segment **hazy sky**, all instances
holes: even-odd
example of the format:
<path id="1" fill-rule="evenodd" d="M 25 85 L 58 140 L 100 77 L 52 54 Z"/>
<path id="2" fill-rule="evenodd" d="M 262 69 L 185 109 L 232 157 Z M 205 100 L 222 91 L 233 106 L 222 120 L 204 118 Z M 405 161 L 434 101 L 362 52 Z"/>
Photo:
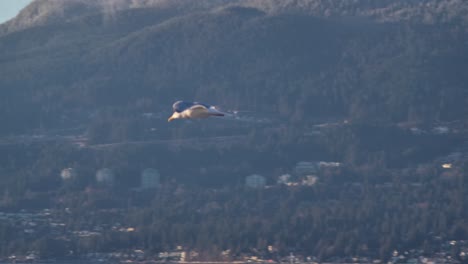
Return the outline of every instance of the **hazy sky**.
<path id="1" fill-rule="evenodd" d="M 0 0 L 0 23 L 2 23 L 12 18 L 17 15 L 20 10 L 32 1 L 33 0 Z"/>

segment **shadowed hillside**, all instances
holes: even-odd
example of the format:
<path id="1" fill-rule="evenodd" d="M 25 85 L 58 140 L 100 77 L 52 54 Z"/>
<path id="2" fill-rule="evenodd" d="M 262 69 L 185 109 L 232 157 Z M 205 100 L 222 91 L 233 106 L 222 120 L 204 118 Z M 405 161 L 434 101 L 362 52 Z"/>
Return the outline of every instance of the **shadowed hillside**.
<path id="1" fill-rule="evenodd" d="M 465 84 L 468 77 L 463 71 L 467 65 L 466 37 L 463 16 L 458 11 L 464 8 L 463 2 L 449 1 L 439 4 L 429 1 L 372 3 L 368 1 L 355 1 L 351 4 L 338 4 L 332 1 L 246 1 L 237 7 L 236 2 L 214 1 L 189 2 L 185 1 L 98 1 L 94 2 L 38 0 L 23 10 L 18 17 L 1 26 L 6 33 L 0 38 L 0 91 L 2 98 L 0 121 L 9 125 L 2 127 L 1 133 L 57 126 L 60 116 L 69 112 L 95 111 L 105 107 L 116 107 L 137 110 L 144 100 L 147 108 L 158 109 L 179 98 L 192 98 L 218 102 L 226 107 L 275 114 L 292 122 L 308 122 L 318 118 L 340 117 L 364 121 L 421 121 L 458 119 L 467 115 Z M 412 10 L 417 7 L 419 11 L 440 14 L 429 23 Z M 407 14 L 399 19 L 395 14 Z"/>
<path id="2" fill-rule="evenodd" d="M 231 261 L 277 263 L 404 263 L 466 263 L 468 252 L 468 184 L 468 94 L 467 3 L 461 0 L 349 0 L 95 0 L 35 0 L 11 21 L 0 25 L 0 235 L 0 262 L 63 262 L 67 260 L 117 262 Z M 167 122 L 174 100 L 194 100 L 218 106 L 226 115 L 222 117 Z"/>

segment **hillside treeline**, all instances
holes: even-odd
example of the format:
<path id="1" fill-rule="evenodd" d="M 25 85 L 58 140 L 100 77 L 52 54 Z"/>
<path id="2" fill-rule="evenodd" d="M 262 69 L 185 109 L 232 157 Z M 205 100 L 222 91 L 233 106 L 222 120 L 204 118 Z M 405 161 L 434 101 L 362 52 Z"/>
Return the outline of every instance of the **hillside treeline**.
<path id="1" fill-rule="evenodd" d="M 64 23 L 48 23 L 0 36 L 0 57 L 1 133 L 28 132 L 34 129 L 66 126 L 68 119 L 76 119 L 110 108 L 136 113 L 151 111 L 169 111 L 173 101 L 180 99 L 212 102 L 230 109 L 275 114 L 294 123 L 311 122 L 317 118 L 342 117 L 357 120 L 385 122 L 451 120 L 462 118 L 467 114 L 465 90 L 467 61 L 465 26 L 461 15 L 449 22 L 428 23 L 402 20 L 382 22 L 367 16 L 327 16 L 316 14 L 292 12 L 267 12 L 265 8 L 241 7 L 232 6 L 205 11 L 179 11 L 169 8 L 136 8 L 117 11 L 110 21 L 104 13 L 86 12 Z M 439 6 L 428 3 L 427 8 Z M 327 4 L 317 2 L 317 7 Z M 440 10 L 453 10 L 446 7 Z"/>

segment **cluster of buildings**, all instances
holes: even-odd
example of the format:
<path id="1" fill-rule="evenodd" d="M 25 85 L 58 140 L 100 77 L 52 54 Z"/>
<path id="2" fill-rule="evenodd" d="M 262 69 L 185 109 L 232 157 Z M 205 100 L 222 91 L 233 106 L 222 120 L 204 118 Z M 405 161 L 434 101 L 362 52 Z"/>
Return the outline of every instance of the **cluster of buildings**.
<path id="1" fill-rule="evenodd" d="M 291 174 L 284 174 L 279 176 L 276 183 L 280 185 L 293 186 L 312 186 L 317 183 L 319 173 L 323 170 L 329 168 L 338 168 L 342 166 L 342 164 L 338 162 L 314 161 L 300 161 L 294 167 Z M 257 174 L 253 174 L 245 177 L 245 186 L 252 188 L 265 188 L 267 181 L 265 177 Z"/>
<path id="2" fill-rule="evenodd" d="M 158 188 L 160 185 L 160 175 L 159 171 L 153 168 L 146 168 L 141 172 L 140 179 L 140 184 L 139 189 L 145 189 Z M 116 180 L 113 170 L 106 168 L 102 168 L 97 171 L 95 175 L 95 179 L 98 184 L 104 186 L 113 186 Z M 60 176 L 64 182 L 73 181 L 78 175 L 77 171 L 73 168 L 66 168 L 61 171 Z"/>
<path id="3" fill-rule="evenodd" d="M 286 174 L 279 176 L 276 183 L 281 185 L 294 186 L 312 186 L 318 181 L 318 173 L 325 168 L 336 168 L 342 166 L 342 164 L 338 162 L 315 161 L 315 162 L 302 161 L 297 163 L 293 169 L 291 174 Z M 157 188 L 161 186 L 161 177 L 159 171 L 153 168 L 145 168 L 140 175 L 140 184 L 138 188 L 139 190 Z M 115 184 L 116 180 L 114 171 L 109 168 L 102 168 L 96 171 L 95 180 L 98 185 L 111 187 Z M 253 174 L 245 177 L 245 186 L 251 188 L 263 188 L 267 187 L 267 178 L 258 174 Z M 64 182 L 70 182 L 78 177 L 78 172 L 73 168 L 66 168 L 61 171 L 60 176 Z"/>
<path id="4" fill-rule="evenodd" d="M 425 253 L 424 250 L 418 248 L 400 252 L 401 251 L 395 250 L 393 251 L 389 259 L 385 262 L 379 258 L 363 256 L 345 257 L 335 257 L 325 260 L 320 260 L 314 256 L 307 256 L 291 253 L 285 256 L 278 256 L 271 259 L 266 259 L 259 256 L 251 255 L 241 258 L 242 263 L 296 263 L 306 263 L 310 264 L 327 263 L 366 263 L 381 264 L 385 263 L 390 264 L 406 264 L 410 263 L 415 264 L 442 264 L 444 263 L 459 264 L 468 262 L 468 240 L 444 240 L 436 236 L 433 247 L 439 249 L 432 254 Z"/>
<path id="5" fill-rule="evenodd" d="M 46 236 L 66 242 L 73 240 L 80 240 L 88 238 L 98 237 L 102 236 L 105 232 L 124 233 L 130 233 L 136 231 L 134 227 L 130 227 L 117 223 L 90 225 L 86 224 L 76 228 L 72 228 L 66 224 L 70 211 L 67 207 L 65 210 L 45 209 L 37 211 L 32 211 L 22 210 L 18 212 L 0 212 L 0 222 L 8 226 L 9 230 L 14 230 L 16 238 L 24 241 L 33 240 Z M 0 259 L 0 262 L 4 261 L 16 263 L 16 262 L 25 263 L 36 262 L 40 260 L 41 252 L 31 251 L 23 255 L 11 255 L 4 259 Z M 139 259 L 142 255 L 133 250 L 129 253 L 121 253 L 117 256 L 126 257 L 130 259 Z M 69 252 L 70 259 L 76 257 L 74 252 Z M 92 255 L 95 260 L 103 254 Z M 90 256 L 78 256 L 86 258 Z"/>
<path id="6" fill-rule="evenodd" d="M 427 264 L 452 263 L 468 263 L 468 240 L 457 240 L 443 241 L 440 237 L 436 237 L 436 241 L 438 242 L 433 245 L 439 249 L 434 253 L 430 255 L 424 254 L 424 251 L 421 249 L 412 249 L 407 251 L 399 252 L 398 250 L 394 250 L 391 257 L 388 262 L 390 264 L 404 263 Z"/>

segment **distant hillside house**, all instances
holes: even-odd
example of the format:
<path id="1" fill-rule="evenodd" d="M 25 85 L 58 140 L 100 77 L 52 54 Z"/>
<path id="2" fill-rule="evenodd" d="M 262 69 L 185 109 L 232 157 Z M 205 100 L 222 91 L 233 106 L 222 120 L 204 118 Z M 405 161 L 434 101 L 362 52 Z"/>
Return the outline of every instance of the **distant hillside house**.
<path id="1" fill-rule="evenodd" d="M 320 168 L 329 167 L 340 167 L 342 164 L 339 162 L 329 162 L 322 161 L 318 162 L 319 169 Z"/>
<path id="2" fill-rule="evenodd" d="M 64 181 L 69 180 L 70 180 L 76 177 L 77 173 L 76 172 L 73 168 L 66 168 L 62 170 L 60 176 Z"/>
<path id="3" fill-rule="evenodd" d="M 144 170 L 141 175 L 141 188 L 146 189 L 155 188 L 159 187 L 160 183 L 160 175 L 158 171 L 158 170 L 152 168 L 148 168 Z"/>
<path id="4" fill-rule="evenodd" d="M 433 133 L 436 134 L 446 134 L 450 132 L 450 129 L 448 127 L 442 126 L 437 126 L 439 127 L 434 127 L 432 130 Z"/>
<path id="5" fill-rule="evenodd" d="M 307 161 L 300 161 L 302 162 L 298 162 L 294 168 L 294 171 L 297 176 L 315 175 L 315 174 L 319 173 L 320 170 L 326 168 L 335 167 L 339 167 L 343 165 L 339 162 L 316 161 L 309 162 Z"/>
<path id="6" fill-rule="evenodd" d="M 300 176 L 314 174 L 318 173 L 319 169 L 319 165 L 318 162 L 314 162 L 300 161 L 302 162 L 298 162 L 294 168 L 294 170 L 295 174 Z"/>
<path id="7" fill-rule="evenodd" d="M 307 176 L 306 177 L 302 179 L 302 185 L 307 186 L 312 186 L 317 183 L 318 178 L 317 176 L 309 175 Z"/>
<path id="8" fill-rule="evenodd" d="M 262 176 L 257 174 L 252 174 L 254 175 L 247 176 L 245 180 L 246 184 L 247 187 L 256 188 L 261 188 L 265 187 L 266 183 L 266 178 Z"/>
<path id="9" fill-rule="evenodd" d="M 277 182 L 278 184 L 282 184 L 289 185 L 287 184 L 291 183 L 291 175 L 289 174 L 286 174 L 279 176 Z"/>
<path id="10" fill-rule="evenodd" d="M 107 168 L 102 168 L 104 169 L 101 169 L 96 172 L 96 181 L 100 184 L 109 186 L 113 185 L 115 181 L 115 177 L 113 172 L 111 169 Z"/>

